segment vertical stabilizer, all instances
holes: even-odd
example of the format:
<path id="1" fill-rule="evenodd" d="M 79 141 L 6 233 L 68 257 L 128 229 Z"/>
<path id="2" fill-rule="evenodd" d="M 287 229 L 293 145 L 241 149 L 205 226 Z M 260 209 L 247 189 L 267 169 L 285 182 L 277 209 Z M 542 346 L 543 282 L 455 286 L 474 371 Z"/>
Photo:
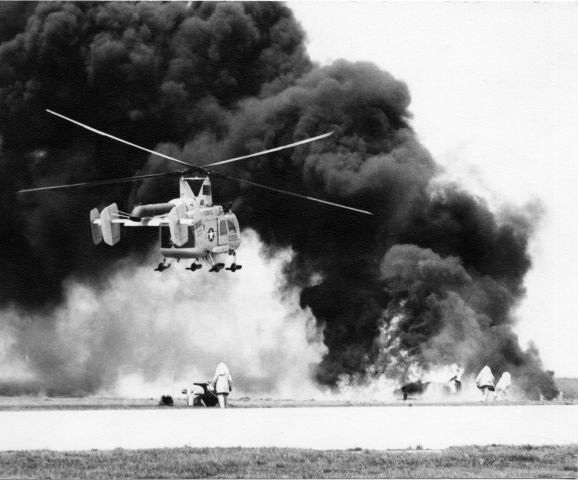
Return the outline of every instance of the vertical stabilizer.
<path id="1" fill-rule="evenodd" d="M 112 246 L 120 241 L 120 224 L 112 222 L 118 218 L 118 208 L 115 202 L 104 209 L 102 211 L 100 215 L 102 234 L 105 243 Z"/>
<path id="2" fill-rule="evenodd" d="M 180 220 L 186 218 L 186 214 L 187 208 L 185 204 L 179 204 L 171 209 L 168 215 L 169 226 L 171 237 L 172 243 L 177 246 L 181 246 L 185 244 L 188 240 L 188 229 L 187 225 L 183 225 L 179 223 Z"/>
<path id="3" fill-rule="evenodd" d="M 96 245 L 101 243 L 103 239 L 102 234 L 101 228 L 99 224 L 94 221 L 99 220 L 100 216 L 98 211 L 96 208 L 91 210 L 90 215 L 91 227 L 93 243 Z"/>

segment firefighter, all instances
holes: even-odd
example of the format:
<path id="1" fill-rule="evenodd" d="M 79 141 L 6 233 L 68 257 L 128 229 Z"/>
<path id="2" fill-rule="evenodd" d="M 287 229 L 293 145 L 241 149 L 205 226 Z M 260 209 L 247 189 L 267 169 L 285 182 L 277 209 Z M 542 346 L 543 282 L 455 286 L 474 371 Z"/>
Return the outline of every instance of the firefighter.
<path id="1" fill-rule="evenodd" d="M 481 402 L 484 403 L 487 399 L 490 391 L 495 391 L 494 384 L 495 379 L 493 375 L 489 366 L 485 365 L 482 369 L 476 378 L 476 384 L 478 388 L 482 391 L 483 396 Z"/>
<path id="2" fill-rule="evenodd" d="M 187 396 L 187 402 L 189 407 L 193 407 L 196 403 L 201 405 L 206 406 L 201 397 L 204 393 L 204 389 L 198 385 L 192 384 L 190 387 L 183 391 Z"/>
<path id="3" fill-rule="evenodd" d="M 497 401 L 501 395 L 506 396 L 512 382 L 511 379 L 511 374 L 508 372 L 504 372 L 500 378 L 496 386 L 496 396 L 495 400 Z"/>
<path id="4" fill-rule="evenodd" d="M 232 378 L 230 374 L 229 370 L 225 363 L 221 362 L 217 367 L 215 373 L 212 383 L 213 388 L 218 398 L 220 408 L 226 408 L 227 404 L 227 398 L 229 394 L 232 390 Z"/>
<path id="5" fill-rule="evenodd" d="M 461 393 L 462 381 L 463 369 L 458 366 L 459 365 L 454 365 L 453 372 L 453 376 L 449 381 L 450 385 L 450 389 L 453 386 L 452 391 L 457 394 Z"/>

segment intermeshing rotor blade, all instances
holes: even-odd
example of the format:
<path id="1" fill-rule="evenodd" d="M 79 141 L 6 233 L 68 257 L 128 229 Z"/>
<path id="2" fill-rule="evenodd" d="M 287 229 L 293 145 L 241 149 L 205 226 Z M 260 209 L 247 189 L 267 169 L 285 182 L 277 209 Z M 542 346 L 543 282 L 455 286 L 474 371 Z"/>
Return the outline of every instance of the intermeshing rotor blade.
<path id="1" fill-rule="evenodd" d="M 56 112 L 48 109 L 46 109 L 47 112 L 88 130 L 98 134 L 115 140 L 125 144 L 149 153 L 189 167 L 191 166 L 191 164 L 170 156 L 146 148 L 123 139 L 94 128 Z M 244 159 L 263 155 L 285 149 L 291 148 L 318 140 L 325 138 L 333 134 L 335 132 L 329 132 L 324 134 L 282 146 L 258 152 L 205 165 L 204 167 L 220 165 L 241 160 Z"/>
<path id="2" fill-rule="evenodd" d="M 192 166 L 188 163 L 170 156 L 143 147 L 107 133 L 94 128 L 72 119 L 56 112 L 47 109 L 46 111 L 52 114 L 77 125 L 88 130 L 98 134 L 115 140 L 128 145 L 147 152 L 154 155 L 167 159 L 188 167 Z"/>
<path id="3" fill-rule="evenodd" d="M 324 134 L 289 144 L 274 148 L 238 157 L 232 158 L 225 160 L 216 162 L 209 164 L 203 166 L 208 167 L 224 164 L 267 154 L 285 149 L 291 148 L 325 138 L 333 134 L 335 132 L 329 132 Z"/>
<path id="4" fill-rule="evenodd" d="M 313 201 L 349 210 L 369 215 L 375 215 L 368 211 L 319 199 L 314 197 L 311 197 L 291 192 L 249 181 L 210 171 L 207 171 L 208 174 L 216 178 L 220 178 L 245 184 L 275 192 Z"/>
<path id="5" fill-rule="evenodd" d="M 79 126 L 93 132 L 149 153 L 183 165 L 202 174 L 250 185 L 271 191 L 313 201 L 324 204 L 345 209 L 363 214 L 374 215 L 371 212 L 291 192 L 218 173 L 203 168 L 208 167 L 221 165 L 245 159 L 259 156 L 305 144 L 325 138 L 333 134 L 335 132 L 330 132 L 282 146 L 216 162 L 201 167 L 197 167 L 176 158 L 143 147 L 84 124 L 51 110 L 47 109 L 47 112 Z M 66 185 L 43 187 L 20 190 L 19 193 L 54 190 L 66 190 L 81 187 L 88 187 L 102 185 L 108 185 L 173 175 L 182 175 L 187 172 L 166 172 L 168 173 L 151 174 L 115 179 Z"/>
<path id="6" fill-rule="evenodd" d="M 19 193 L 24 193 L 44 191 L 55 190 L 59 190 L 59 191 L 72 189 L 82 187 L 87 187 L 107 185 L 130 182 L 134 181 L 171 176 L 181 175 L 183 172 L 163 172 L 165 173 L 150 174 L 107 180 L 86 182 L 56 186 L 41 187 L 19 190 Z"/>

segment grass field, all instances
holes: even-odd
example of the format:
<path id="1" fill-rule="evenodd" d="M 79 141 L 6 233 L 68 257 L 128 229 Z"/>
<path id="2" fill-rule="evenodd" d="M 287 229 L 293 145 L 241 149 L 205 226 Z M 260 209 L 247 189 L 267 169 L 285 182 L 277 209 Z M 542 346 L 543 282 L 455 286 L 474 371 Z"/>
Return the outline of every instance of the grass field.
<path id="1" fill-rule="evenodd" d="M 356 449 L 347 451 L 323 451 L 268 448 L 255 449 L 233 448 L 195 449 L 189 448 L 146 450 L 125 450 L 74 452 L 35 451 L 31 452 L 0 452 L 0 478 L 65 478 L 93 479 L 108 478 L 576 478 L 578 471 L 578 446 L 494 446 L 481 447 L 472 446 L 451 448 L 437 451 L 419 449 L 398 451 L 380 451 Z"/>

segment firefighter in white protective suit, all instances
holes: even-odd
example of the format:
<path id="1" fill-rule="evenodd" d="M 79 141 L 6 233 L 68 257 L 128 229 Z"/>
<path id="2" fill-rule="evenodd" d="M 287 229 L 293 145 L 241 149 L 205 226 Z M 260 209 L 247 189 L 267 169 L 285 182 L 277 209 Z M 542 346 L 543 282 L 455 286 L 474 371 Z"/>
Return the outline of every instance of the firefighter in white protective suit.
<path id="1" fill-rule="evenodd" d="M 504 372 L 496 385 L 496 395 L 495 399 L 496 401 L 502 396 L 506 397 L 509 389 L 512 383 L 511 378 L 511 374 L 508 372 Z"/>
<path id="2" fill-rule="evenodd" d="M 187 394 L 187 403 L 189 407 L 193 407 L 197 398 L 199 398 L 199 404 L 205 407 L 206 406 L 201 397 L 203 395 L 204 391 L 201 386 L 192 384 L 191 386 L 184 390 L 183 389 L 183 394 Z"/>
<path id="3" fill-rule="evenodd" d="M 227 404 L 227 400 L 228 396 L 232 389 L 232 378 L 230 374 L 229 370 L 225 363 L 221 362 L 217 367 L 215 373 L 212 383 L 213 388 L 218 398 L 220 408 L 226 408 Z"/>
<path id="4" fill-rule="evenodd" d="M 495 391 L 494 383 L 495 379 L 493 374 L 489 366 L 484 366 L 476 378 L 476 385 L 482 392 L 483 397 L 481 401 L 483 404 L 487 399 L 490 391 Z"/>

